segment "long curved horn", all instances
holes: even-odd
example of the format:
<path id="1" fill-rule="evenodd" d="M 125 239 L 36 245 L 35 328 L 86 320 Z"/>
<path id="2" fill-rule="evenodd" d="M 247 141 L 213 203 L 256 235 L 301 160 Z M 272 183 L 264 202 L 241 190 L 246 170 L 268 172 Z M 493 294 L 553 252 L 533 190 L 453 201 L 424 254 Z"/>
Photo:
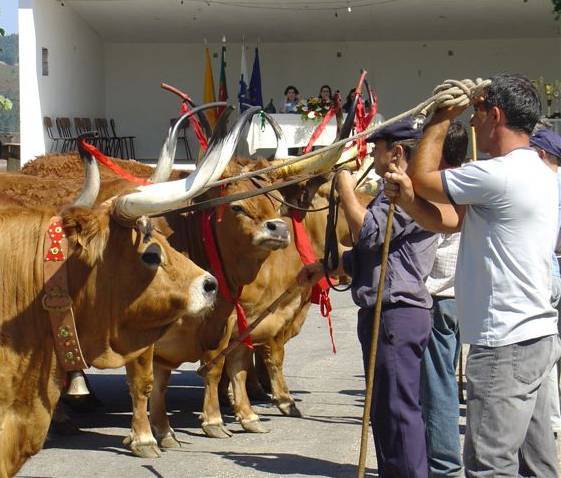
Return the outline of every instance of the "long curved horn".
<path id="1" fill-rule="evenodd" d="M 288 143 L 285 136 L 283 131 L 279 123 L 268 113 L 262 110 L 260 112 L 273 129 L 276 137 L 277 143 L 277 147 L 275 153 L 274 160 L 281 158 L 288 158 Z M 249 108 L 253 108 L 254 106 L 248 103 L 242 103 L 242 106 Z"/>
<path id="2" fill-rule="evenodd" d="M 196 107 L 190 111 L 182 115 L 168 131 L 168 135 L 162 146 L 157 165 L 150 179 L 151 182 L 156 183 L 164 182 L 168 180 L 172 171 L 175 158 L 178 138 L 180 130 L 184 127 L 186 121 L 193 115 L 198 114 L 207 109 L 218 107 L 223 107 L 227 106 L 227 102 L 213 102 Z"/>
<path id="3" fill-rule="evenodd" d="M 180 180 L 144 186 L 138 192 L 130 193 L 117 199 L 114 208 L 114 214 L 120 218 L 129 221 L 144 215 L 155 215 L 164 213 L 184 206 L 187 200 L 204 192 L 207 184 L 215 181 L 220 177 L 234 153 L 238 144 L 245 126 L 260 107 L 251 108 L 243 113 L 230 131 L 226 131 L 226 124 L 229 116 L 234 108 L 229 106 L 222 114 L 218 124 L 214 131 L 207 153 L 195 171 L 186 178 Z"/>
<path id="4" fill-rule="evenodd" d="M 341 158 L 345 154 L 344 150 L 346 146 L 342 145 L 339 147 L 328 150 L 321 148 L 316 150 L 314 155 L 305 160 L 282 167 L 272 173 L 273 178 L 284 178 L 293 176 L 304 173 L 310 173 L 314 174 L 328 172 Z M 358 102 L 358 95 L 356 95 L 341 129 L 337 137 L 336 142 L 349 136 L 352 130 Z M 286 160 L 279 160 L 274 162 L 280 165 Z M 352 155 L 351 151 L 349 154 Z"/>
<path id="5" fill-rule="evenodd" d="M 84 163 L 85 171 L 85 180 L 79 196 L 74 201 L 71 205 L 89 208 L 93 207 L 97 198 L 100 188 L 100 174 L 97 162 L 94 157 L 87 153 L 81 146 L 81 140 L 87 140 L 96 137 L 98 134 L 91 132 L 87 132 L 78 136 L 77 141 L 79 153 Z"/>
<path id="6" fill-rule="evenodd" d="M 281 127 L 277 121 L 269 114 L 263 111 L 262 113 L 267 121 L 273 129 L 277 140 L 277 146 L 274 158 L 275 160 L 281 158 L 289 158 L 288 149 L 288 143 L 283 131 Z"/>
<path id="7" fill-rule="evenodd" d="M 207 138 L 211 138 L 213 130 L 212 129 L 205 114 L 201 111 L 200 110 L 197 114 L 198 117 L 205 134 Z M 197 104 L 190 99 L 189 98 L 188 102 L 192 108 L 197 108 L 198 106 Z"/>

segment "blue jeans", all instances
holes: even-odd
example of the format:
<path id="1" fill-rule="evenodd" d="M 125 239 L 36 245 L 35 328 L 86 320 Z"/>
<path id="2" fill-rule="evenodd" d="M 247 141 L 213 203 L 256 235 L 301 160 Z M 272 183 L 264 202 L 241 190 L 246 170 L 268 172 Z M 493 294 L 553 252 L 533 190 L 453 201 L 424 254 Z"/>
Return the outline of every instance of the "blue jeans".
<path id="1" fill-rule="evenodd" d="M 421 397 L 423 413 L 427 434 L 427 449 L 430 477 L 462 477 L 462 467 L 459 425 L 459 404 L 457 383 L 455 372 L 461 349 L 459 338 L 459 329 L 455 299 L 433 297 L 434 301 L 431 311 L 432 321 L 432 329 L 428 344 L 424 354 L 421 369 Z"/>

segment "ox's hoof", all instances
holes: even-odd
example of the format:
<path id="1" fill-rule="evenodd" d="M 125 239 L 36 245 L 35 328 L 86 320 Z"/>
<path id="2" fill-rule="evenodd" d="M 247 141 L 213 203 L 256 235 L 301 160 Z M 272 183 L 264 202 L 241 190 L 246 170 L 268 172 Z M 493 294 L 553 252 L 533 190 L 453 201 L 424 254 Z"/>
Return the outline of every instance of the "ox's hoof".
<path id="1" fill-rule="evenodd" d="M 164 435 L 160 437 L 158 435 L 158 440 L 160 447 L 165 449 L 170 448 L 180 448 L 181 444 L 178 439 L 177 439 L 174 431 L 170 429 L 171 430 Z"/>
<path id="2" fill-rule="evenodd" d="M 211 438 L 217 438 L 222 439 L 231 438 L 232 434 L 222 423 L 218 424 L 213 424 L 203 423 L 202 428 L 206 435 Z"/>
<path id="3" fill-rule="evenodd" d="M 240 421 L 242 428 L 246 431 L 250 433 L 268 433 L 271 431 L 265 427 L 259 419 L 255 419 L 251 420 L 242 420 Z"/>
<path id="4" fill-rule="evenodd" d="M 300 418 L 303 416 L 299 409 L 296 406 L 294 402 L 284 402 L 276 404 L 279 410 L 280 410 L 282 414 L 286 416 Z"/>
<path id="5" fill-rule="evenodd" d="M 161 457 L 161 452 L 157 445 L 156 441 L 152 438 L 143 440 L 143 441 L 133 438 L 132 434 L 123 439 L 123 445 L 127 447 L 133 454 L 135 456 L 142 458 L 157 458 Z"/>

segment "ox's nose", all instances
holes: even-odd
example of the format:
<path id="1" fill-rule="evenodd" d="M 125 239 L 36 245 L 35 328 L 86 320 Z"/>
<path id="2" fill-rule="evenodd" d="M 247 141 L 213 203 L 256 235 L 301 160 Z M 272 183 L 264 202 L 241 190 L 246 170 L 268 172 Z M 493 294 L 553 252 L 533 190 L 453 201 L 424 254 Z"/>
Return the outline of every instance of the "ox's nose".
<path id="1" fill-rule="evenodd" d="M 289 235 L 289 230 L 287 224 L 282 220 L 270 220 L 265 223 L 265 226 L 272 236 L 275 236 L 284 239 L 288 239 Z"/>
<path id="2" fill-rule="evenodd" d="M 206 294 L 210 294 L 214 295 L 217 293 L 218 289 L 218 283 L 215 277 L 209 274 L 204 280 L 203 283 L 203 289 Z"/>

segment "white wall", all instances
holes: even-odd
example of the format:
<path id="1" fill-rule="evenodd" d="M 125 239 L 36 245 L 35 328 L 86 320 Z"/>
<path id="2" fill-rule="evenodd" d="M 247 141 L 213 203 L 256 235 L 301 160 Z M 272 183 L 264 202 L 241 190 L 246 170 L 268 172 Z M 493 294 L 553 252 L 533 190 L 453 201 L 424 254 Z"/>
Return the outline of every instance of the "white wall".
<path id="1" fill-rule="evenodd" d="M 408 109 L 427 97 L 437 82 L 447 78 L 483 77 L 500 71 L 521 72 L 534 79 L 542 75 L 547 79 L 558 79 L 561 75 L 561 38 L 521 39 L 427 42 L 378 42 L 260 44 L 260 55 L 264 102 L 273 98 L 277 108 L 286 84 L 295 84 L 303 96 L 316 95 L 321 84 L 326 83 L 346 94 L 356 83 L 361 66 L 369 70 L 368 77 L 377 90 L 380 100 L 380 111 L 387 117 Z M 166 131 L 169 119 L 177 115 L 178 103 L 174 97 L 159 88 L 161 80 L 185 89 L 198 103 L 202 98 L 204 63 L 204 46 L 196 44 L 106 44 L 106 112 L 120 123 L 122 134 L 133 134 L 137 136 L 137 157 L 142 158 L 155 158 Z M 240 67 L 240 44 L 227 44 L 227 75 L 230 98 L 236 98 Z M 219 78 L 220 58 L 212 58 L 215 83 Z M 253 45 L 248 45 L 247 57 L 249 74 L 253 60 Z M 220 45 L 210 45 L 211 52 L 219 52 Z M 339 59 L 336 55 L 337 50 L 343 54 Z"/>
<path id="2" fill-rule="evenodd" d="M 103 44 L 98 34 L 81 18 L 55 0 L 20 0 L 19 10 L 20 53 L 21 151 L 22 163 L 31 159 L 38 154 L 43 154 L 50 146 L 42 124 L 42 116 L 62 116 L 96 117 L 104 116 L 105 85 L 104 58 Z M 41 76 L 41 48 L 47 48 L 49 53 L 49 76 Z"/>

